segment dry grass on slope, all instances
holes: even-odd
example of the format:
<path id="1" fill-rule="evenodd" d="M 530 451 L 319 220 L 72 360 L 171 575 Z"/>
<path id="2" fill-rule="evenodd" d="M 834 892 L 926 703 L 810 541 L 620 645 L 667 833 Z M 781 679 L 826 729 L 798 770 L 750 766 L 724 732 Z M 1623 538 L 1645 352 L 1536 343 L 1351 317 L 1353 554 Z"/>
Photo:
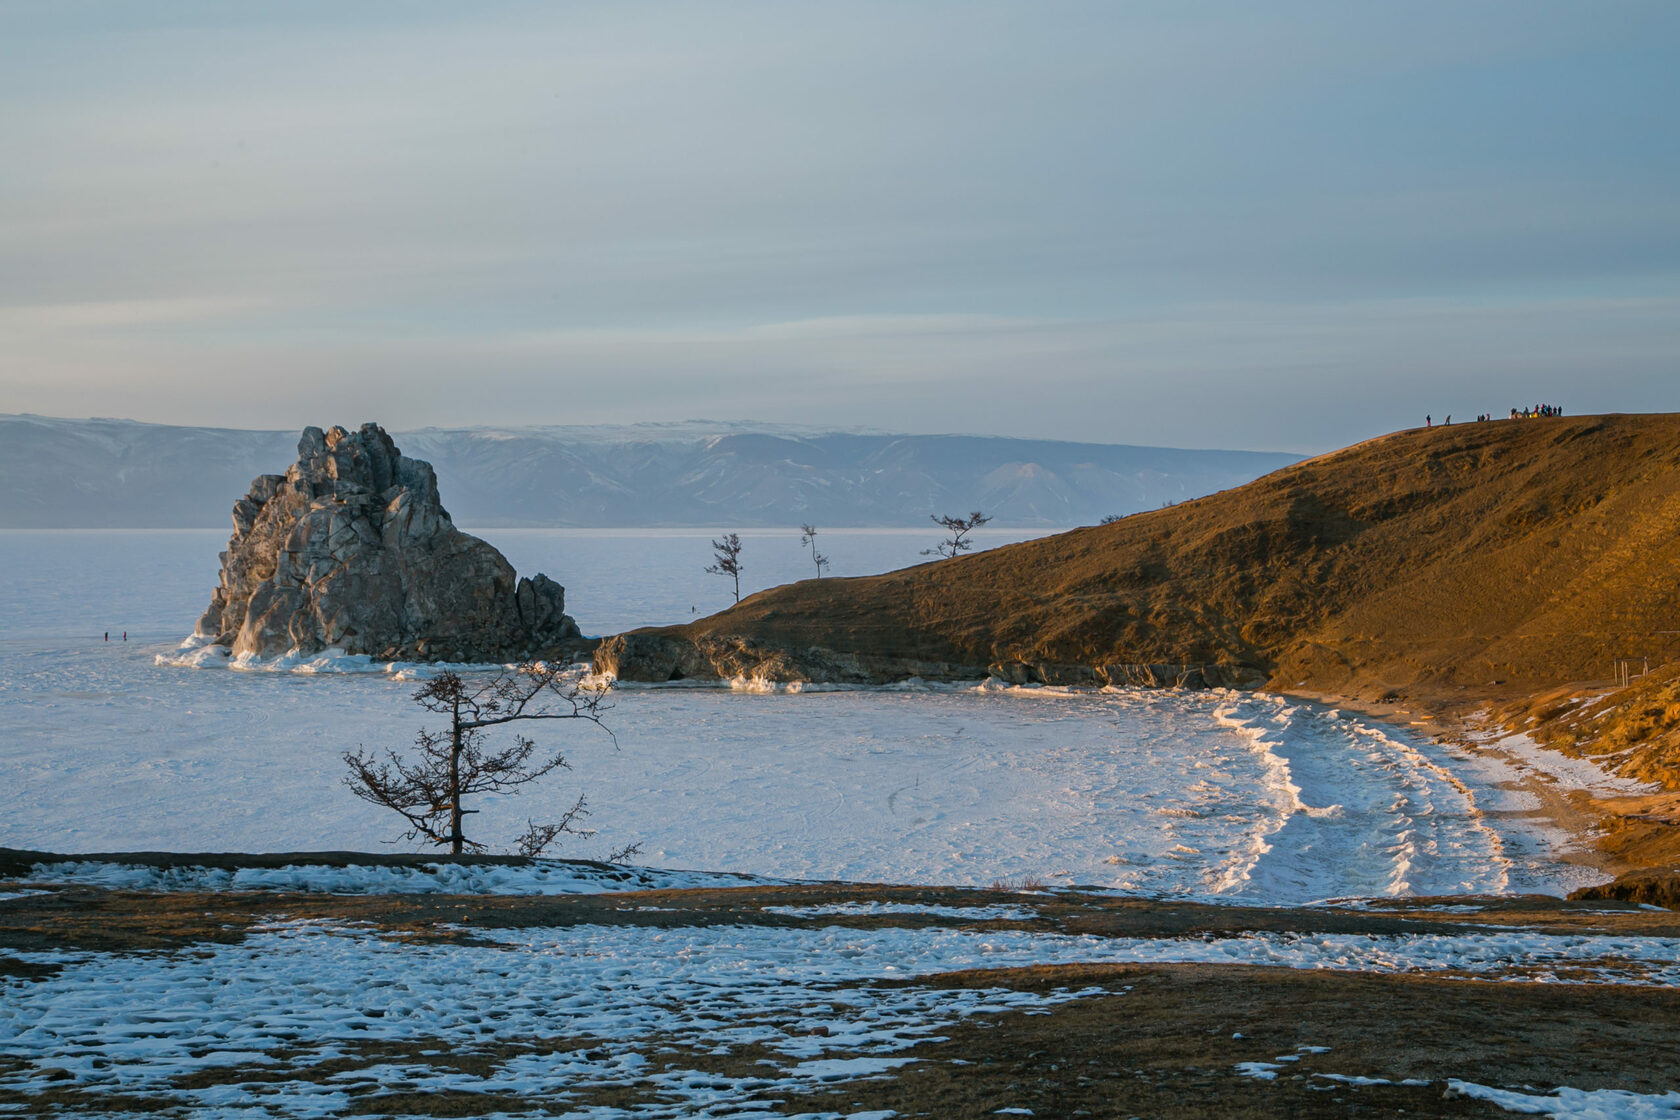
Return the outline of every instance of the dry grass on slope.
<path id="1" fill-rule="evenodd" d="M 1536 696 L 1500 709 L 1497 714 L 1503 724 L 1523 730 L 1544 744 L 1578 757 L 1588 757 L 1627 777 L 1680 790 L 1680 663 L 1658 667 L 1645 677 L 1636 677 L 1623 687 L 1610 686 L 1583 694 L 1567 688 Z"/>
<path id="2" fill-rule="evenodd" d="M 1112 523 L 875 577 L 807 581 L 762 592 L 730 610 L 667 633 L 674 637 L 741 635 L 776 644 L 986 665 L 1000 661 L 1078 665 L 1155 662 L 1248 665 L 1263 671 L 1274 684 L 1362 696 L 1461 688 L 1477 695 L 1517 695 L 1565 682 L 1608 677 L 1618 656 L 1647 656 L 1664 663 L 1680 652 L 1680 626 L 1680 415 L 1502 421 L 1402 432 L 1285 468 L 1244 487 Z"/>
<path id="3" fill-rule="evenodd" d="M 1609 771 L 1662 786 L 1662 793 L 1599 799 L 1591 805 L 1603 815 L 1597 848 L 1633 868 L 1667 867 L 1664 876 L 1636 875 L 1609 888 L 1589 891 L 1581 897 L 1606 897 L 1671 906 L 1680 905 L 1680 664 L 1669 664 L 1618 687 L 1611 685 L 1585 690 L 1567 686 L 1504 705 L 1493 714 L 1498 722 L 1568 754 L 1590 758 Z"/>

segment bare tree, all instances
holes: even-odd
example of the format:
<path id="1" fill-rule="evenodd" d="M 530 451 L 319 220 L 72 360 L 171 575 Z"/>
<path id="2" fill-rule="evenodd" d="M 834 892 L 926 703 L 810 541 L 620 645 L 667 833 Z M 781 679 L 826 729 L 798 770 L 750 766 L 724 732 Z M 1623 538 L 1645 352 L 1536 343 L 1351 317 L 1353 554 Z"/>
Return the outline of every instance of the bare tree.
<path id="1" fill-rule="evenodd" d="M 816 568 L 817 578 L 822 578 L 823 570 L 829 563 L 828 558 L 817 552 L 815 541 L 818 531 L 816 527 L 808 524 L 802 524 L 800 528 L 802 533 L 801 540 L 802 546 L 808 546 L 811 550 L 812 558 Z"/>
<path id="2" fill-rule="evenodd" d="M 930 515 L 932 520 L 951 534 L 934 548 L 921 551 L 923 555 L 935 555 L 946 558 L 954 558 L 963 552 L 972 549 L 973 544 L 966 535 L 992 519 L 974 510 L 967 518 L 951 516 Z"/>
<path id="3" fill-rule="evenodd" d="M 722 540 L 715 540 L 711 542 L 715 552 L 715 563 L 704 570 L 708 573 L 728 576 L 733 579 L 736 604 L 740 603 L 740 574 L 742 570 L 740 555 L 743 545 L 737 533 L 728 533 Z"/>
<path id="4" fill-rule="evenodd" d="M 344 782 L 358 798 L 399 813 L 410 825 L 405 837 L 449 848 L 453 856 L 487 847 L 463 834 L 464 817 L 479 811 L 463 807 L 465 797 L 485 793 L 517 793 L 519 787 L 569 765 L 561 752 L 539 752 L 532 738 L 516 735 L 511 744 L 494 748 L 486 742 L 486 730 L 521 721 L 585 720 L 612 734 L 602 722 L 601 693 L 586 693 L 563 682 L 559 668 L 543 664 L 527 664 L 480 679 L 445 670 L 426 682 L 412 697 L 425 711 L 448 718 L 446 730 L 421 729 L 415 738 L 416 757 L 410 758 L 388 749 L 383 757 L 359 747 L 342 755 L 351 772 Z M 561 835 L 592 836 L 580 823 L 589 813 L 581 795 L 557 821 L 542 823 L 527 820 L 527 831 L 515 842 L 522 855 L 537 856 Z M 634 844 L 608 858 L 623 859 L 640 849 Z"/>

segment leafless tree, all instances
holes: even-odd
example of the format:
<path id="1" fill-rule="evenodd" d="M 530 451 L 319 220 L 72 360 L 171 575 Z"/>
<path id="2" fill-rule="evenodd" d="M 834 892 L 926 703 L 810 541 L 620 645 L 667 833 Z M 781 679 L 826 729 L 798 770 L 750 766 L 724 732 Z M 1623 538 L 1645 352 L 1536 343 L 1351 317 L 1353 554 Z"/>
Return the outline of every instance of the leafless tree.
<path id="1" fill-rule="evenodd" d="M 728 576 L 733 579 L 736 604 L 740 603 L 740 574 L 742 570 L 740 555 L 743 545 L 737 533 L 728 533 L 722 540 L 712 540 L 715 563 L 704 570 L 708 573 Z"/>
<path id="2" fill-rule="evenodd" d="M 816 527 L 808 524 L 802 524 L 800 528 L 802 533 L 801 544 L 810 548 L 818 579 L 822 578 L 823 570 L 829 563 L 828 558 L 817 552 L 815 541 L 818 531 Z"/>
<path id="3" fill-rule="evenodd" d="M 464 817 L 478 811 L 464 807 L 463 799 L 481 793 L 517 793 L 519 787 L 569 765 L 561 752 L 539 752 L 535 740 L 516 734 L 511 744 L 495 747 L 486 742 L 487 730 L 522 721 L 584 720 L 611 734 L 602 721 L 602 694 L 582 691 L 564 682 L 559 667 L 527 663 L 514 670 L 481 677 L 445 671 L 426 681 L 412 697 L 422 709 L 448 719 L 446 730 L 421 729 L 416 736 L 414 758 L 387 749 L 383 755 L 360 748 L 342 755 L 351 772 L 344 782 L 358 798 L 399 813 L 410 825 L 405 837 L 449 848 L 452 855 L 485 850 L 486 845 L 468 838 L 463 831 Z M 588 811 L 581 795 L 557 821 L 542 823 L 527 820 L 527 831 L 515 842 L 521 854 L 537 856 L 562 835 L 589 836 L 595 833 L 580 826 Z M 640 849 L 634 845 L 615 853 L 609 860 L 627 858 Z"/>
<path id="4" fill-rule="evenodd" d="M 951 534 L 934 548 L 921 551 L 923 555 L 934 555 L 946 558 L 954 558 L 963 552 L 972 549 L 973 544 L 966 535 L 992 519 L 978 511 L 974 511 L 966 518 L 952 516 L 930 515 L 932 520 Z"/>

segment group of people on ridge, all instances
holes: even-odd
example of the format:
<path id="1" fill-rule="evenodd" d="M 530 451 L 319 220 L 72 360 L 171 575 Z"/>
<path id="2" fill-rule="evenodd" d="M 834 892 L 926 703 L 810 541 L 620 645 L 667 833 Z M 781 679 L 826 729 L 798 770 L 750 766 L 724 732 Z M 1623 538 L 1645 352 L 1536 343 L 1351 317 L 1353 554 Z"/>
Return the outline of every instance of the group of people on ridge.
<path id="1" fill-rule="evenodd" d="M 1540 404 L 1527 408 L 1511 408 L 1509 419 L 1549 417 L 1556 417 L 1564 415 L 1561 406 Z M 1491 421 L 1494 417 L 1490 414 L 1479 414 L 1474 418 L 1478 422 Z M 1433 427 L 1432 415 L 1426 415 L 1426 428 Z M 1453 422 L 1449 413 L 1445 418 L 1444 425 L 1449 425 Z"/>

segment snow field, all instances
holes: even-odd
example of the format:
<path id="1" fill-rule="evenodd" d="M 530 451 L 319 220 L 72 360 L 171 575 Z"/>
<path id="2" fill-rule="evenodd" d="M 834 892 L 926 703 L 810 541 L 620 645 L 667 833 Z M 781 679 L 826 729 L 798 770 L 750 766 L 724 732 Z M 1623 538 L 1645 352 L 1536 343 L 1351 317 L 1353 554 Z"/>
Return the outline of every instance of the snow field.
<path id="1" fill-rule="evenodd" d="M 1581 1090 L 1563 1086 L 1548 1093 L 1502 1089 L 1456 1079 L 1448 1079 L 1447 1095 L 1486 1101 L 1510 1113 L 1551 1116 L 1557 1120 L 1657 1120 L 1680 1116 L 1680 1092 L 1645 1094 L 1613 1089 Z M 1302 1047 L 1297 1053 L 1279 1055 L 1272 1061 L 1239 1062 L 1232 1068 L 1241 1075 L 1263 1081 L 1275 1080 L 1278 1073 L 1310 1052 L 1328 1052 L 1328 1047 Z M 1425 1086 L 1431 1083 L 1416 1079 L 1398 1080 L 1315 1072 L 1308 1075 L 1312 1079 L 1355 1086 L 1397 1085 Z"/>

